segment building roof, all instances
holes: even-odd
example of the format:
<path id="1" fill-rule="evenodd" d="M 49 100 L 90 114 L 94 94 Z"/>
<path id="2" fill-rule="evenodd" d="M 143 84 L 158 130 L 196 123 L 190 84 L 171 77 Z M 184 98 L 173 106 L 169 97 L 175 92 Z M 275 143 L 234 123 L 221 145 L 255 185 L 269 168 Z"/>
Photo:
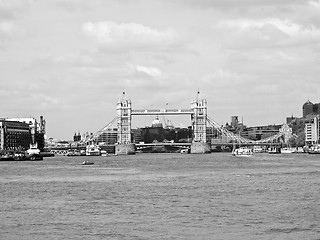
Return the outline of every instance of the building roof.
<path id="1" fill-rule="evenodd" d="M 308 100 L 307 102 L 303 104 L 303 108 L 304 107 L 307 105 L 313 105 L 313 103 Z"/>

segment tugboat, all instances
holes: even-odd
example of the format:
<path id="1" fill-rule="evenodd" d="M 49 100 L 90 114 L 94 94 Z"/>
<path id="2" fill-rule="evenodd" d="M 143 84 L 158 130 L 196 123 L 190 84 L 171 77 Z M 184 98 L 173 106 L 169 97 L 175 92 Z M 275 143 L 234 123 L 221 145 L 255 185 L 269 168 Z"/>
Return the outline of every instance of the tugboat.
<path id="1" fill-rule="evenodd" d="M 30 148 L 28 149 L 26 153 L 27 153 L 26 156 L 27 159 L 30 160 L 34 161 L 43 160 L 43 156 L 41 156 L 40 151 L 37 146 L 37 144 L 30 144 Z"/>

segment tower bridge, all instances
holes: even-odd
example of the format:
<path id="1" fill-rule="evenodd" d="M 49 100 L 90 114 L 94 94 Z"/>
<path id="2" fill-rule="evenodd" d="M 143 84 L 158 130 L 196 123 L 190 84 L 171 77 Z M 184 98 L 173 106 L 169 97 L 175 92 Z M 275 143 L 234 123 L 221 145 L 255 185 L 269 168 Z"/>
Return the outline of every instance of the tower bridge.
<path id="1" fill-rule="evenodd" d="M 285 123 L 276 135 L 257 141 L 250 140 L 233 133 L 218 124 L 207 115 L 207 103 L 206 99 L 200 97 L 200 93 L 198 92 L 195 98 L 191 102 L 190 109 L 132 109 L 132 103 L 130 99 L 126 97 L 124 91 L 122 97 L 118 100 L 116 109 L 117 115 L 112 121 L 103 128 L 94 134 L 89 136 L 81 141 L 80 143 L 90 144 L 96 141 L 100 135 L 109 130 L 112 125 L 116 122 L 117 126 L 117 142 L 115 146 L 115 154 L 134 154 L 136 147 L 142 148 L 141 144 L 136 144 L 132 142 L 132 116 L 153 115 L 189 115 L 191 120 L 192 134 L 192 142 L 188 144 L 191 153 L 210 153 L 210 140 L 207 135 L 207 128 L 210 127 L 214 129 L 222 136 L 227 137 L 228 141 L 224 144 L 229 144 L 235 141 L 237 144 L 250 145 L 262 145 L 274 143 L 274 141 L 278 140 L 283 137 L 288 139 L 292 134 L 291 128 L 289 128 Z"/>
<path id="2" fill-rule="evenodd" d="M 117 104 L 117 126 L 118 132 L 116 150 L 115 150 L 117 154 L 129 154 L 133 152 L 135 147 L 133 143 L 131 143 L 131 123 L 133 114 L 134 115 L 190 115 L 193 132 L 191 148 L 191 153 L 205 153 L 210 152 L 210 146 L 206 143 L 207 107 L 207 101 L 204 99 L 199 97 L 199 91 L 197 96 L 191 103 L 191 109 L 155 109 L 133 110 L 131 100 L 127 98 L 124 92 Z"/>

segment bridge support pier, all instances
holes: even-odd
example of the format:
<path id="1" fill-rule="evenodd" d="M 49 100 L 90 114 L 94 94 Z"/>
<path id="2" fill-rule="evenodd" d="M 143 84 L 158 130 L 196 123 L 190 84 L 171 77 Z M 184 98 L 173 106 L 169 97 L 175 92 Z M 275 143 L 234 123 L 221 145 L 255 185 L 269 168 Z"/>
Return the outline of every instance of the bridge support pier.
<path id="1" fill-rule="evenodd" d="M 128 155 L 135 154 L 135 144 L 131 143 L 127 143 L 129 144 L 116 144 L 115 147 L 115 154 L 122 155 Z"/>
<path id="2" fill-rule="evenodd" d="M 208 143 L 202 142 L 194 142 L 191 144 L 191 148 L 190 153 L 197 154 L 203 154 L 212 152 L 210 150 L 210 145 Z"/>

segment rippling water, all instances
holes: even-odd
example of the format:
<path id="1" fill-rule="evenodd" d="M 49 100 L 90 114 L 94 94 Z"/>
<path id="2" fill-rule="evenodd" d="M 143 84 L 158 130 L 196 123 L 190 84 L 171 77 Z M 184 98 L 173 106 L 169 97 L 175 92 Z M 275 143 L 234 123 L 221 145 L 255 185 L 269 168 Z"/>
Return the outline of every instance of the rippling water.
<path id="1" fill-rule="evenodd" d="M 0 225 L 0 239 L 218 239 L 320 239 L 320 155 L 294 154 L 269 155 L 265 154 L 256 155 L 251 158 L 236 158 L 227 153 L 214 153 L 205 155 L 175 154 L 140 154 L 129 156 L 91 157 L 55 157 L 35 162 L 0 162 L 0 202 L 1 206 Z M 82 166 L 81 162 L 86 159 L 94 161 L 94 165 Z"/>

